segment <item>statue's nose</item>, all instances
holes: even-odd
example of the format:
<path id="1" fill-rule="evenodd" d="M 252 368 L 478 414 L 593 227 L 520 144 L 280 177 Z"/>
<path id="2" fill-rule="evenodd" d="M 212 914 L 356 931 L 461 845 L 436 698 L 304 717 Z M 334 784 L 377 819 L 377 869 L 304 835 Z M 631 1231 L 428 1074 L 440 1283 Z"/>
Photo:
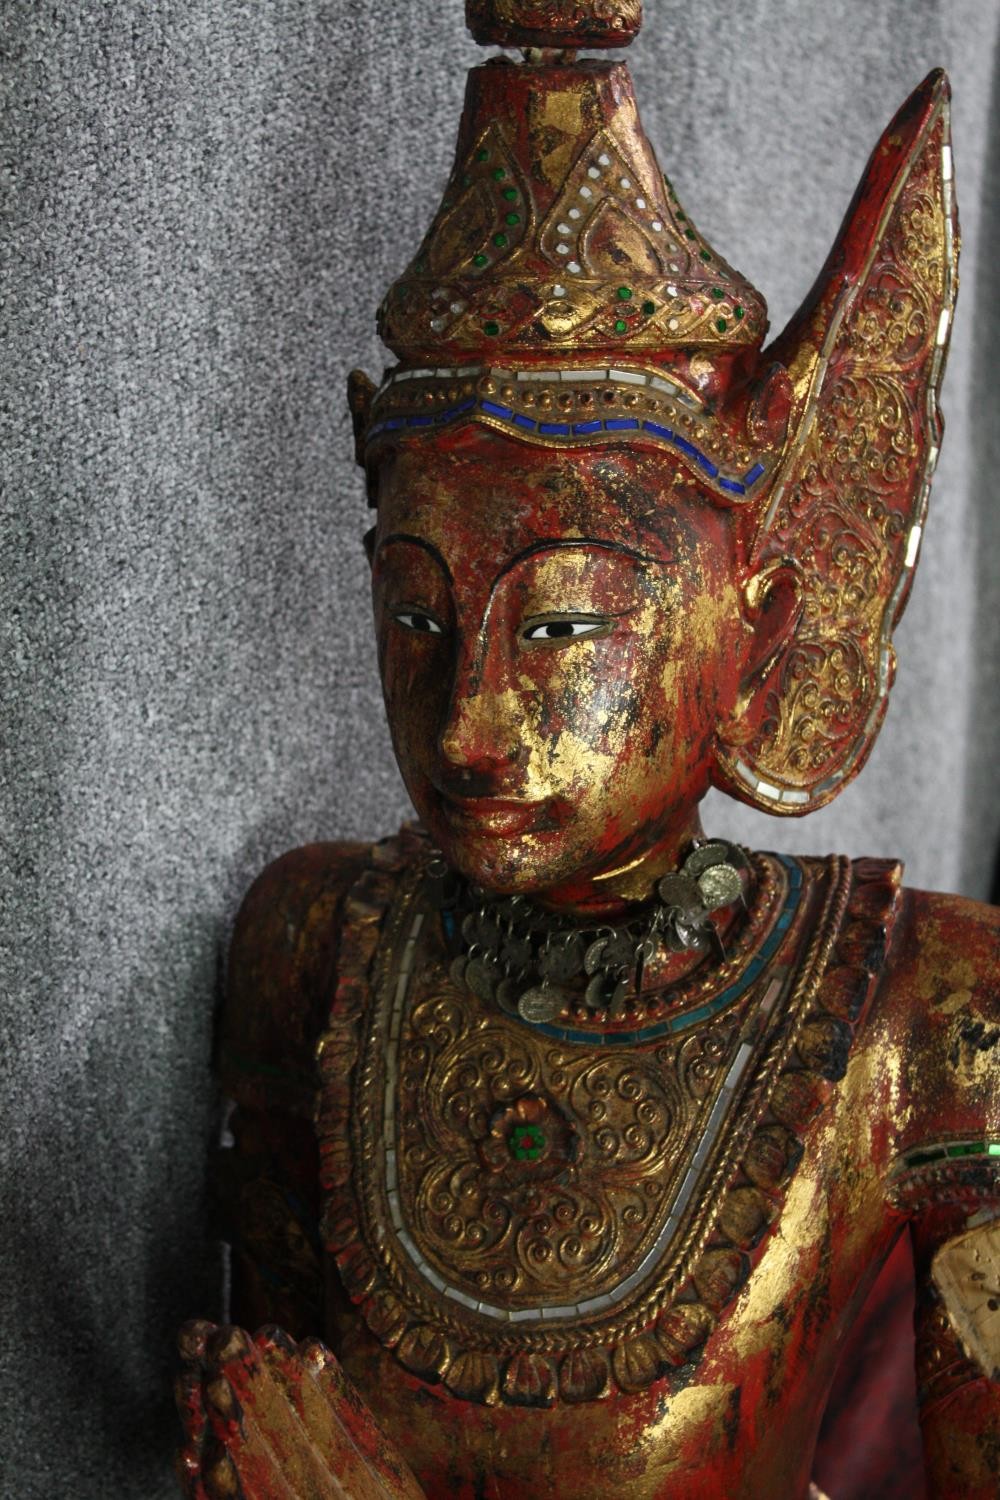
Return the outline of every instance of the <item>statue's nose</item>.
<path id="1" fill-rule="evenodd" d="M 451 766 L 471 774 L 495 771 L 520 764 L 527 752 L 523 737 L 523 709 L 517 694 L 509 689 L 494 691 L 486 689 L 471 693 L 460 693 L 457 683 L 440 741 L 443 758 Z"/>

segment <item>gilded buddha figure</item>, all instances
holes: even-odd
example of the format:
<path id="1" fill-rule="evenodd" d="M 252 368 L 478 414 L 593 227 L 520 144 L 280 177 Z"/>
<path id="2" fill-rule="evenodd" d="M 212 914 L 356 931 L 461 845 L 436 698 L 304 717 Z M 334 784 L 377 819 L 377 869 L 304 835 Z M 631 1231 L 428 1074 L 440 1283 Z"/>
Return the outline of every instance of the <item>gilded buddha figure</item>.
<path id="1" fill-rule="evenodd" d="M 367 537 L 384 693 L 396 754 L 420 823 L 374 846 L 321 844 L 294 851 L 264 872 L 245 900 L 234 940 L 220 1054 L 234 1137 L 216 1173 L 233 1252 L 233 1325 L 190 1324 L 183 1335 L 181 1480 L 190 1496 L 598 1498 L 806 1497 L 818 1429 L 846 1333 L 900 1235 L 911 1237 L 917 1285 L 917 1381 L 928 1495 L 986 1497 L 1000 1491 L 1000 1032 L 995 1021 L 997 915 L 966 901 L 904 889 L 894 862 L 754 854 L 702 830 L 698 805 L 711 785 L 767 812 L 798 816 L 829 802 L 862 767 L 882 722 L 895 665 L 891 636 L 912 582 L 942 425 L 937 404 L 956 289 L 957 236 L 945 77 L 935 73 L 908 99 L 877 146 L 826 268 L 793 323 L 765 350 L 764 301 L 701 237 L 656 164 L 621 62 L 576 58 L 575 48 L 623 46 L 638 30 L 640 6 L 469 0 L 474 36 L 516 50 L 471 70 L 453 174 L 429 234 L 380 309 L 381 335 L 398 360 L 378 387 L 355 374 L 349 397 L 376 525 Z"/>

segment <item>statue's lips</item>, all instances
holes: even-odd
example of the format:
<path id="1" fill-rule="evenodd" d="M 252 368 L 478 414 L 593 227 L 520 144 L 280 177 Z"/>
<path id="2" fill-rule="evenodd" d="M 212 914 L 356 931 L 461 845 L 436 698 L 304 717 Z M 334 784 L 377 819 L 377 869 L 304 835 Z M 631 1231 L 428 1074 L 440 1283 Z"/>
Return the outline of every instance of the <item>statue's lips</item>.
<path id="1" fill-rule="evenodd" d="M 538 823 L 545 809 L 545 802 L 504 799 L 484 797 L 458 798 L 442 794 L 440 804 L 445 817 L 454 830 L 495 837 L 513 837 Z"/>

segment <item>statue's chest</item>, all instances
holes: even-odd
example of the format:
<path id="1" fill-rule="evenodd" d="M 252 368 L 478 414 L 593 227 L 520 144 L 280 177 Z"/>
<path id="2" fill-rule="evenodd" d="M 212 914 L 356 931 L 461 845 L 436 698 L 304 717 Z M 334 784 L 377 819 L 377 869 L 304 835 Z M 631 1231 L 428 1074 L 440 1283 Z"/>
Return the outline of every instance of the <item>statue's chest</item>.
<path id="1" fill-rule="evenodd" d="M 646 1390 L 701 1349 L 752 1269 L 755 1251 L 778 1214 L 801 1148 L 797 1131 L 816 1105 L 823 1078 L 803 1065 L 803 1047 L 815 1060 L 843 1041 L 842 1028 L 812 1006 L 830 947 L 815 941 L 815 915 L 790 888 L 770 958 L 748 972 L 737 1002 L 679 1024 L 642 1028 L 620 1040 L 567 1038 L 481 1003 L 452 981 L 433 915 L 414 898 L 396 901 L 378 938 L 364 945 L 365 968 L 340 981 L 340 1026 L 331 1027 L 321 1058 L 327 1080 L 318 1124 L 328 1198 L 323 1237 L 370 1329 L 406 1370 L 468 1401 L 541 1406 Z M 831 878 L 825 901 L 832 943 L 847 895 Z"/>
<path id="2" fill-rule="evenodd" d="M 724 1072 L 736 1062 L 738 1026 L 728 1018 L 687 1039 L 634 1050 L 562 1045 L 455 995 L 434 968 L 422 975 L 412 1007 L 400 1020 L 398 1036 L 389 1033 L 381 1122 L 372 1121 L 370 1138 L 385 1160 L 384 1212 L 400 1246 L 399 1270 L 434 1287 L 445 1299 L 500 1327 L 560 1319 L 576 1325 L 619 1304 L 668 1240 L 701 1161 L 696 1149 L 725 1134 L 726 1104 L 711 1117 Z M 366 1172 L 369 1202 L 378 1204 L 376 1172 Z"/>

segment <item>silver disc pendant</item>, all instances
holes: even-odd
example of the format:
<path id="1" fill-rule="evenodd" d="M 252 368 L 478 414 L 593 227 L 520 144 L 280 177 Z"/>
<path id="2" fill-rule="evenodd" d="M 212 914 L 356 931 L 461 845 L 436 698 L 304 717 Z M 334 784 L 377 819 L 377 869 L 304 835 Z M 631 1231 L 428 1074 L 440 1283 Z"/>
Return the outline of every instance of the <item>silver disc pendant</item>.
<path id="1" fill-rule="evenodd" d="M 551 940 L 541 951 L 538 958 L 538 967 L 544 977 L 559 982 L 571 981 L 583 968 L 586 949 L 583 937 L 575 933 Z"/>
<path id="2" fill-rule="evenodd" d="M 684 874 L 672 873 L 662 877 L 657 886 L 657 893 L 665 906 L 678 909 L 684 912 L 700 909 L 702 902 L 701 894 L 698 886 L 693 879 Z"/>
<path id="3" fill-rule="evenodd" d="M 509 977 L 505 977 L 498 983 L 495 999 L 503 1011 L 512 1016 L 519 1014 L 518 1005 L 518 999 L 520 986 L 519 982 Z"/>
<path id="4" fill-rule="evenodd" d="M 525 1021 L 535 1023 L 546 1023 L 552 1021 L 562 1010 L 565 998 L 562 991 L 547 986 L 533 986 L 522 994 L 517 1003 L 518 1014 Z"/>
<path id="5" fill-rule="evenodd" d="M 736 869 L 728 863 L 719 863 L 708 868 L 699 875 L 697 883 L 705 906 L 710 912 L 728 905 L 737 899 L 742 893 L 742 882 Z"/>
<path id="6" fill-rule="evenodd" d="M 703 872 L 713 866 L 731 861 L 735 847 L 723 840 L 712 840 L 700 845 L 687 856 L 682 867 L 683 874 L 696 880 Z"/>
<path id="7" fill-rule="evenodd" d="M 469 960 L 465 973 L 465 981 L 470 990 L 479 998 L 487 1001 L 493 998 L 497 981 L 500 976 L 499 967 L 486 955 Z"/>

